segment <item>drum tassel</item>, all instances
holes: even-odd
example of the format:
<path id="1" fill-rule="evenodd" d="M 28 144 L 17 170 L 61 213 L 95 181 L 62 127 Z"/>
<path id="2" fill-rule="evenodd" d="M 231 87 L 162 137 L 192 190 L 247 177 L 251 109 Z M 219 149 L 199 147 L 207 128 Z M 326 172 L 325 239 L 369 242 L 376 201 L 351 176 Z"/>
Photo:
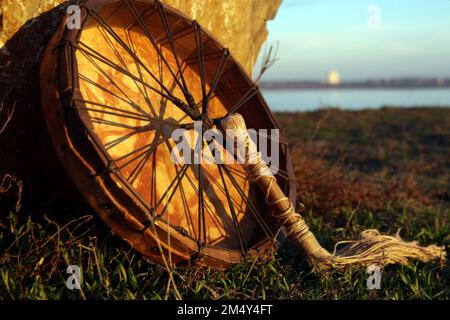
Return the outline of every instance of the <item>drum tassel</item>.
<path id="1" fill-rule="evenodd" d="M 415 242 L 405 242 L 398 235 L 394 236 L 381 235 L 377 230 L 366 230 L 361 233 L 358 240 L 350 241 L 342 241 L 336 244 L 333 254 L 329 252 L 321 246 L 301 215 L 295 211 L 294 207 L 279 186 L 276 179 L 256 148 L 255 144 L 248 134 L 245 121 L 240 114 L 234 114 L 221 121 L 221 129 L 225 131 L 230 129 L 235 131 L 234 136 L 239 138 L 234 141 L 237 152 L 244 152 L 244 167 L 251 181 L 255 182 L 265 195 L 265 202 L 273 207 L 273 215 L 285 228 L 289 239 L 300 251 L 312 267 L 318 268 L 329 267 L 341 267 L 354 264 L 364 265 L 368 266 L 373 264 L 379 266 L 396 263 L 406 265 L 410 259 L 416 259 L 425 262 L 436 260 L 445 261 L 445 248 L 433 244 L 426 247 L 420 246 Z M 341 244 L 348 244 L 340 249 L 336 248 Z"/>

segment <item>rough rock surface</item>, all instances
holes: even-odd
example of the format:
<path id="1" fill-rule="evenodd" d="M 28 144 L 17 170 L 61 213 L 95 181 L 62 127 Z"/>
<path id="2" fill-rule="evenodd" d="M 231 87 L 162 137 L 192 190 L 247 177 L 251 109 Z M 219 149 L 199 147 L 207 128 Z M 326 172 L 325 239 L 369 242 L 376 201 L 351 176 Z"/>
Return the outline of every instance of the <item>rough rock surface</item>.
<path id="1" fill-rule="evenodd" d="M 229 48 L 234 56 L 245 68 L 250 74 L 255 61 L 262 45 L 268 34 L 266 26 L 266 21 L 274 18 L 282 0 L 194 0 L 190 1 L 182 0 L 165 0 L 165 2 L 180 10 L 194 19 L 198 20 L 201 25 L 213 33 L 223 44 Z"/>
<path id="2" fill-rule="evenodd" d="M 234 56 L 245 68 L 251 75 L 253 66 L 262 45 L 267 36 L 266 21 L 274 18 L 281 0 L 162 0 L 200 22 L 199 23 L 215 35 L 225 46 L 229 48 Z M 32 19 L 64 2 L 64 0 L 0 0 L 0 48 L 26 23 L 33 23 Z"/>
<path id="3" fill-rule="evenodd" d="M 62 0 L 0 0 L 0 129 L 5 122 L 8 114 L 13 114 L 12 118 L 5 130 L 0 135 L 0 182 L 4 174 L 11 174 L 24 181 L 24 197 L 29 197 L 32 202 L 36 199 L 52 199 L 56 196 L 64 198 L 68 195 L 75 195 L 77 191 L 74 187 L 71 192 L 62 192 L 69 185 L 68 181 L 56 155 L 47 132 L 41 109 L 40 84 L 41 76 L 39 70 L 42 54 L 50 37 L 55 31 L 62 15 L 64 14 L 67 2 Z M 233 54 L 250 73 L 258 52 L 267 34 L 266 27 L 266 20 L 273 18 L 281 0 L 163 0 L 195 19 L 217 37 Z M 76 204 L 80 198 L 74 197 Z M 73 199 L 69 197 L 62 202 Z M 39 202 L 34 205 L 40 206 Z"/>

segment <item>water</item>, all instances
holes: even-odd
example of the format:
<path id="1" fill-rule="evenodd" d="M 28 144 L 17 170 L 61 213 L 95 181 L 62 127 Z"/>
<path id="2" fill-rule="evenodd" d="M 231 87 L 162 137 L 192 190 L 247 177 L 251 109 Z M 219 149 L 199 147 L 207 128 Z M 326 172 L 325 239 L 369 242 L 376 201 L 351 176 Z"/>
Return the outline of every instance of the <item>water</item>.
<path id="1" fill-rule="evenodd" d="M 434 88 L 432 89 L 333 89 L 299 90 L 264 90 L 263 94 L 270 107 L 274 111 L 303 111 L 314 110 L 325 107 L 338 107 L 342 109 L 348 109 L 355 110 L 368 108 L 373 109 L 379 108 L 385 106 L 412 107 L 417 106 L 443 106 L 450 107 L 450 88 Z"/>

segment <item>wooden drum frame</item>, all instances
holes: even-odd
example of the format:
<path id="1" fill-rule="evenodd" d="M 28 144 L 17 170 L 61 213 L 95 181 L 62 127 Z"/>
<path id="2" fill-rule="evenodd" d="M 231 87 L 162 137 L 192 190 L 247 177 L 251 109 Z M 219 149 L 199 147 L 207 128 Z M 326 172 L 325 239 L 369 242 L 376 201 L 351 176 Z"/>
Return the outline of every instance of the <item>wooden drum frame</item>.
<path id="1" fill-rule="evenodd" d="M 278 129 L 277 124 L 259 90 L 232 55 L 194 21 L 172 8 L 153 0 L 90 0 L 81 6 L 81 29 L 67 28 L 67 15 L 47 47 L 41 67 L 41 86 L 43 109 L 49 132 L 62 164 L 86 201 L 114 232 L 129 243 L 144 256 L 161 263 L 167 256 L 174 265 L 196 264 L 222 268 L 276 248 L 276 237 L 280 230 L 280 224 L 271 216 L 272 208 L 265 204 L 263 194 L 238 164 L 175 164 L 170 156 L 175 144 L 170 135 L 174 129 L 193 130 L 193 121 L 200 121 L 204 129 L 214 128 L 220 119 L 239 111 L 250 129 Z M 280 136 L 280 167 L 276 179 L 293 204 L 296 194 L 292 164 L 289 157 L 287 144 Z"/>

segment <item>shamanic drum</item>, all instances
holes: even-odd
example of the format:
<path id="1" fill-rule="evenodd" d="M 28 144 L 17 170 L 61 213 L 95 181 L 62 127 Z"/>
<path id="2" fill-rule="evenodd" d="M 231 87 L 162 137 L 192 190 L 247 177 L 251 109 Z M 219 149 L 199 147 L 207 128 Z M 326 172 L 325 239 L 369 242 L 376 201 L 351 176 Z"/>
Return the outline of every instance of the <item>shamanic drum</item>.
<path id="1" fill-rule="evenodd" d="M 133 246 L 139 252 L 150 259 L 160 262 L 167 256 L 177 265 L 190 264 L 224 267 L 275 248 L 280 225 L 271 215 L 271 208 L 265 204 L 264 196 L 239 164 L 219 164 L 215 163 L 179 164 L 173 161 L 172 152 L 177 143 L 171 138 L 175 129 L 194 130 L 193 122 L 200 122 L 203 129 L 214 128 L 221 118 L 240 111 L 250 129 L 277 129 L 278 125 L 258 89 L 229 52 L 195 22 L 174 9 L 155 1 L 131 0 L 89 0 L 81 8 L 81 29 L 68 28 L 66 17 L 51 40 L 45 53 L 41 68 L 41 85 L 43 109 L 53 144 L 64 167 L 86 201 L 114 232 Z M 279 170 L 276 176 L 279 185 L 291 200 L 295 204 L 295 185 L 286 142 L 279 137 Z"/>

